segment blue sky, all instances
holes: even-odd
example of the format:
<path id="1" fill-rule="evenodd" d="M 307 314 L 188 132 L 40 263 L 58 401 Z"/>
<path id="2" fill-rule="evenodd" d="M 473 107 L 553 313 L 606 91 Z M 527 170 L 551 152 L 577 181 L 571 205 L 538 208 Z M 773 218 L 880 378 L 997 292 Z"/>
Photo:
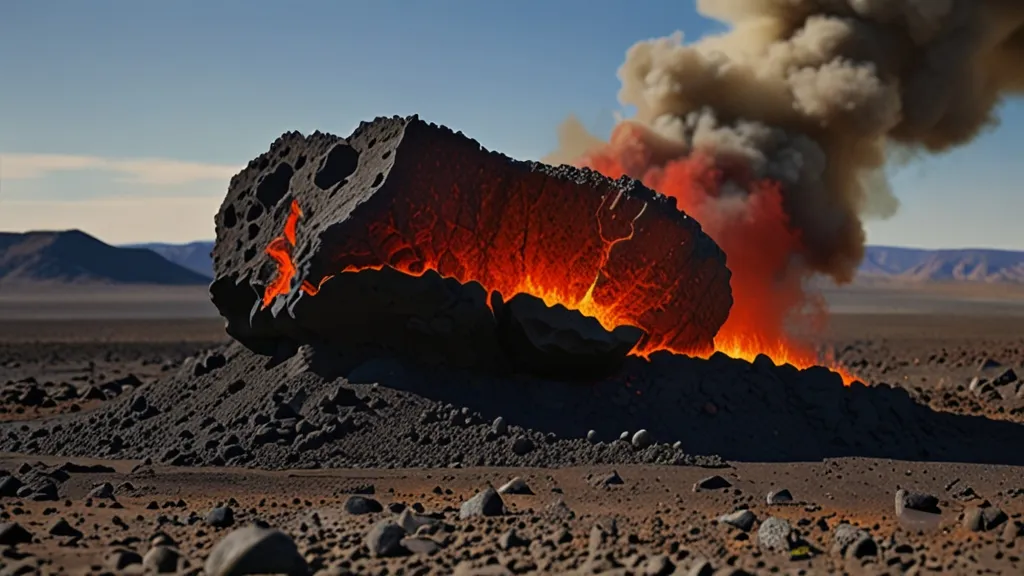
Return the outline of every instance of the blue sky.
<path id="1" fill-rule="evenodd" d="M 360 121 L 379 115 L 416 113 L 465 132 L 489 147 L 520 158 L 537 159 L 554 147 L 556 125 L 573 113 L 595 132 L 607 135 L 618 107 L 616 70 L 633 42 L 682 30 L 691 40 L 720 25 L 697 16 L 692 3 L 678 0 L 577 0 L 494 2 L 475 0 L 289 0 L 176 0 L 172 2 L 6 0 L 0 20 L 0 158 L 4 182 L 0 197 L 0 230 L 80 228 L 109 242 L 180 241 L 212 237 L 212 220 L 231 175 L 286 130 L 348 132 Z M 893 220 L 868 225 L 872 243 L 933 247 L 981 246 L 1024 249 L 1024 230 L 1017 219 L 1024 210 L 1024 129 L 1024 106 L 1016 101 L 1005 107 L 1003 125 L 966 148 L 902 168 L 893 182 L 904 207 Z"/>

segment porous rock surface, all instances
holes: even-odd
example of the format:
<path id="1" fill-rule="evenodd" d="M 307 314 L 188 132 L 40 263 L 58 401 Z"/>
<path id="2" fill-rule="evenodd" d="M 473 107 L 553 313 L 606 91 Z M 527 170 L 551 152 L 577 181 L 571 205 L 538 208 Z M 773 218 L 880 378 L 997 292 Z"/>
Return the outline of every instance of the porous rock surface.
<path id="1" fill-rule="evenodd" d="M 484 149 L 471 138 L 413 117 L 380 118 L 360 125 L 348 139 L 318 132 L 308 136 L 288 132 L 234 178 L 216 219 L 215 276 L 210 292 L 231 336 L 254 351 L 272 355 L 285 343 L 328 342 L 340 349 L 371 345 L 464 366 L 492 366 L 508 359 L 487 302 L 495 291 L 506 301 L 524 290 L 573 307 L 584 301 L 613 312 L 603 327 L 634 326 L 643 332 L 609 337 L 555 338 L 540 334 L 542 345 L 573 366 L 587 366 L 599 351 L 622 357 L 622 343 L 640 339 L 638 349 L 711 350 L 714 336 L 729 314 L 732 300 L 724 254 L 695 221 L 677 209 L 675 202 L 628 178 L 613 181 L 593 171 L 516 161 Z M 286 270 L 286 292 L 265 304 L 263 298 L 282 270 L 265 249 L 273 242 L 289 251 L 295 274 Z M 441 276 L 416 286 L 394 274 L 364 275 L 364 271 L 390 267 L 418 277 L 433 269 Z"/>

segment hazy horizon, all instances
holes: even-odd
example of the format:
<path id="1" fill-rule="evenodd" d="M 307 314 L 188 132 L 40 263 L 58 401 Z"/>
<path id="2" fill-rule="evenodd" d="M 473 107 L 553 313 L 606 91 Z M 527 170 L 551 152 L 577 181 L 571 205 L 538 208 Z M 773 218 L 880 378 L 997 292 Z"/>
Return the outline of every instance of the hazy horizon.
<path id="1" fill-rule="evenodd" d="M 379 115 L 412 114 L 461 130 L 487 147 L 521 159 L 536 160 L 555 148 L 557 124 L 572 113 L 596 134 L 608 135 L 618 111 L 616 71 L 633 42 L 681 30 L 691 40 L 723 27 L 696 14 L 693 4 L 656 0 L 640 10 L 620 2 L 571 0 L 552 5 L 529 0 L 514 6 L 445 0 L 445 9 L 392 2 L 345 4 L 319 0 L 301 0 L 286 6 L 255 0 L 242 11 L 225 5 L 187 1 L 170 4 L 136 4 L 115 0 L 98 0 L 50 10 L 41 3 L 14 2 L 0 22 L 0 65 L 5 71 L 5 89 L 0 95 L 1 231 L 79 229 L 114 245 L 156 242 L 181 244 L 213 237 L 213 217 L 226 191 L 228 180 L 283 132 L 323 130 L 345 135 L 359 122 Z M 893 186 L 903 206 L 894 218 L 867 224 L 869 244 L 926 249 L 1024 249 L 1016 215 L 1024 211 L 1024 196 L 1016 192 L 1024 172 L 1015 156 L 1023 143 L 1024 105 L 1018 100 L 1003 105 L 1003 122 L 970 145 L 941 156 L 918 158 L 894 171 Z"/>

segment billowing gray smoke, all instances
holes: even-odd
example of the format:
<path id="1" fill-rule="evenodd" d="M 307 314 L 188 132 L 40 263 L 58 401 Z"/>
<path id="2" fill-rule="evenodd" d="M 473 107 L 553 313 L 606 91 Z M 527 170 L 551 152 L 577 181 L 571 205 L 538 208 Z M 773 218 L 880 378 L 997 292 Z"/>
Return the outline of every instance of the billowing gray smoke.
<path id="1" fill-rule="evenodd" d="M 785 210 L 802 237 L 804 265 L 842 281 L 849 280 L 863 255 L 864 235 L 861 218 L 867 215 L 888 216 L 898 207 L 882 173 L 887 149 L 895 145 L 915 151 L 937 152 L 971 141 L 980 131 L 996 123 L 995 108 L 1006 95 L 1024 92 L 1024 0 L 697 0 L 698 12 L 731 24 L 730 31 L 685 45 L 680 34 L 634 44 L 619 71 L 621 104 L 637 107 L 632 121 L 649 129 L 651 141 L 682 156 L 700 150 L 727 165 L 743 164 L 757 175 L 782 182 Z M 601 142 L 572 120 L 560 129 L 560 149 L 544 160 L 571 163 Z M 654 154 L 651 162 L 665 162 L 665 155 Z"/>

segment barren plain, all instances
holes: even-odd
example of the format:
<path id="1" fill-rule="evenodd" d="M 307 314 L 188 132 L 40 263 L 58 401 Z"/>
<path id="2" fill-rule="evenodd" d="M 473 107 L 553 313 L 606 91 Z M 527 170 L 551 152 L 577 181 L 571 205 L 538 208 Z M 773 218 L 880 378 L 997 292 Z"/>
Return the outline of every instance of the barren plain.
<path id="1" fill-rule="evenodd" d="M 645 422 L 643 403 L 597 397 L 612 384 L 553 389 L 556 406 L 542 406 L 544 396 L 531 391 L 532 412 L 509 407 L 499 423 L 490 405 L 478 398 L 394 388 L 388 378 L 306 380 L 302 366 L 282 372 L 280 390 L 219 381 L 217 364 L 255 362 L 231 346 L 204 288 L 0 289 L 0 417 L 6 452 L 0 458 L 0 563 L 3 574 L 181 573 L 250 574 L 253 566 L 272 573 L 375 574 L 827 574 L 1024 573 L 1024 369 L 1024 290 L 1006 286 L 957 284 L 925 286 L 860 286 L 826 291 L 834 313 L 821 343 L 869 386 L 849 393 L 872 401 L 870 412 L 825 411 L 808 395 L 791 396 L 785 410 L 771 397 L 703 390 L 699 405 L 678 413 L 685 424 L 651 422 L 649 438 L 637 438 L 639 423 L 618 440 L 619 423 Z M 232 406 L 254 406 L 269 401 L 267 416 L 255 415 L 252 441 L 239 432 Z M 158 389 L 183 372 L 199 384 L 180 398 Z M 826 444 L 806 431 L 839 429 L 846 418 L 850 442 Z M 564 413 L 567 424 L 542 435 L 541 414 Z M 884 408 L 895 391 L 905 390 L 914 408 Z M 339 420 L 324 426 L 312 414 L 330 410 Z M 298 428 L 298 439 L 284 438 L 277 421 Z M 574 394 L 590 412 L 572 412 Z M 392 459 L 392 466 L 354 465 Z"/>

